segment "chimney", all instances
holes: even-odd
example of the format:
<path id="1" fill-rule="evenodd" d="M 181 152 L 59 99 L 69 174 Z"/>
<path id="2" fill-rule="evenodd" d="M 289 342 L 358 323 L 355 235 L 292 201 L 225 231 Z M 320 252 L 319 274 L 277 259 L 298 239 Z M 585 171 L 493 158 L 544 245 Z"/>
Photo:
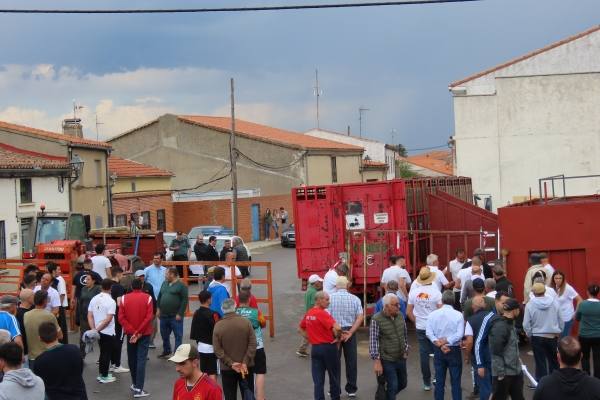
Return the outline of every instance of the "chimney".
<path id="1" fill-rule="evenodd" d="M 77 118 L 69 118 L 63 120 L 62 128 L 63 130 L 63 134 L 73 136 L 80 138 L 83 138 L 83 133 L 82 128 L 81 119 Z"/>

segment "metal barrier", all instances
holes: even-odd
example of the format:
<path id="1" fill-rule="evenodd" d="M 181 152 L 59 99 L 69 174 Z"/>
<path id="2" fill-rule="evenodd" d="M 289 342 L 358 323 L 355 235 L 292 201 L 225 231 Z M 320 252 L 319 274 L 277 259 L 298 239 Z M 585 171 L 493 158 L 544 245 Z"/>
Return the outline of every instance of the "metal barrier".
<path id="1" fill-rule="evenodd" d="M 63 260 L 41 259 L 0 259 L 0 295 L 13 295 L 18 297 L 21 289 L 20 285 L 23 280 L 24 270 L 26 266 L 32 264 L 37 266 L 41 272 L 46 272 L 46 264 L 50 262 L 55 262 L 64 272 L 63 266 L 70 265 Z M 65 281 L 67 290 L 66 297 L 69 301 L 69 309 L 67 310 L 67 315 L 69 322 L 69 330 L 75 331 L 75 311 L 70 303 L 70 297 L 72 290 L 72 275 L 69 267 L 69 273 L 61 272 L 62 277 Z M 8 285 L 8 290 L 4 287 Z"/>
<path id="2" fill-rule="evenodd" d="M 231 297 L 235 299 L 237 295 L 237 285 L 240 280 L 235 275 L 235 267 L 257 267 L 266 269 L 266 279 L 258 279 L 250 276 L 246 278 L 252 283 L 253 288 L 257 285 L 266 285 L 267 297 L 263 298 L 256 297 L 253 290 L 257 303 L 267 304 L 268 313 L 264 315 L 265 319 L 269 322 L 269 331 L 270 337 L 275 337 L 275 326 L 272 281 L 271 262 L 234 262 L 204 261 L 200 263 L 196 261 L 165 261 L 161 264 L 166 267 L 173 266 L 182 266 L 183 272 L 182 281 L 189 287 L 190 282 L 202 283 L 205 278 L 202 276 L 190 276 L 189 266 L 219 266 L 225 268 L 229 267 L 231 279 L 226 279 L 231 282 Z M 196 301 L 198 297 L 189 294 L 188 305 L 186 312 L 186 316 L 192 316 L 189 306 L 189 301 Z"/>

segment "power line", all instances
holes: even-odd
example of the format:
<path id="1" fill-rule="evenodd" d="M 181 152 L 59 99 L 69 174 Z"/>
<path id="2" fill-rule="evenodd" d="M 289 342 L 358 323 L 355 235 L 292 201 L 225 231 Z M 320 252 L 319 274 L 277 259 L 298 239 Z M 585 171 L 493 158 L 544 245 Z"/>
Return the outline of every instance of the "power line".
<path id="1" fill-rule="evenodd" d="M 0 13 L 19 14 L 155 14 L 178 13 L 213 13 L 236 12 L 269 11 L 305 10 L 312 9 L 353 8 L 392 6 L 416 5 L 450 3 L 478 2 L 484 0 L 410 0 L 406 1 L 369 2 L 355 3 L 340 3 L 318 4 L 290 5 L 266 6 L 230 7 L 208 8 L 185 8 L 163 9 L 54 9 L 0 9 Z"/>
<path id="2" fill-rule="evenodd" d="M 217 178 L 215 178 L 217 174 L 218 174 L 224 169 L 230 165 L 226 165 L 214 174 L 209 180 L 198 185 L 194 187 L 182 189 L 175 190 L 172 192 L 177 192 L 184 193 L 196 190 L 202 187 L 212 183 L 217 182 L 226 178 L 231 175 L 231 169 L 224 175 Z"/>
<path id="3" fill-rule="evenodd" d="M 446 144 L 444 145 L 434 146 L 430 147 L 418 148 L 410 149 L 406 149 L 407 152 L 420 151 L 438 149 L 442 148 L 446 148 L 450 147 Z"/>
<path id="4" fill-rule="evenodd" d="M 242 152 L 238 149 L 234 150 L 240 155 L 255 165 L 262 168 L 272 170 L 280 170 L 287 169 L 300 162 L 303 158 L 306 153 L 306 152 L 302 153 L 297 159 L 288 164 L 284 165 L 275 166 L 266 164 L 256 161 Z"/>

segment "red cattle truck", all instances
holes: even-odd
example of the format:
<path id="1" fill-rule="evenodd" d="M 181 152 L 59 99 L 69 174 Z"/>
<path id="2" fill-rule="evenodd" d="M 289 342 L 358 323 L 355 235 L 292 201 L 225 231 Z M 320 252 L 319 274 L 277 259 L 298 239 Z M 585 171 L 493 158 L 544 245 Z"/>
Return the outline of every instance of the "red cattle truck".
<path id="1" fill-rule="evenodd" d="M 309 276 L 316 273 L 322 277 L 334 264 L 344 259 L 349 265 L 353 292 L 359 294 L 368 303 L 376 300 L 382 272 L 387 266 L 390 255 L 402 255 L 406 257 L 409 271 L 414 275 L 430 253 L 438 254 L 442 268 L 454 257 L 456 249 L 461 248 L 471 255 L 475 248 L 485 248 L 487 260 L 497 259 L 498 220 L 496 215 L 475 205 L 470 178 L 456 177 L 428 177 L 376 182 L 300 187 L 292 189 L 292 193 L 296 238 L 297 272 L 304 289 Z"/>

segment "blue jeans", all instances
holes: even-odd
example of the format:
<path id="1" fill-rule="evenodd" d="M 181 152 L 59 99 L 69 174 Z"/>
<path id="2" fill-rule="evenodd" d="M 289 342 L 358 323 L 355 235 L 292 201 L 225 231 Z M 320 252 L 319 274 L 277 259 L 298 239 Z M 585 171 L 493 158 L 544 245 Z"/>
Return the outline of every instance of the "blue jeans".
<path id="1" fill-rule="evenodd" d="M 406 359 L 395 361 L 391 361 L 381 360 L 384 375 L 387 383 L 386 396 L 386 400 L 395 400 L 397 394 L 407 386 L 407 378 Z"/>
<path id="2" fill-rule="evenodd" d="M 324 390 L 325 378 L 325 372 L 327 371 L 329 377 L 331 400 L 340 400 L 340 385 L 338 379 L 340 366 L 339 362 L 337 346 L 334 344 L 317 344 L 312 346 L 311 351 L 311 369 L 314 386 L 314 400 L 325 400 Z"/>
<path id="3" fill-rule="evenodd" d="M 475 380 L 477 383 L 479 390 L 479 394 L 480 400 L 488 400 L 492 392 L 491 362 L 486 362 L 488 363 L 484 363 L 485 374 L 483 378 L 479 376 L 477 371 L 477 367 L 475 367 Z"/>
<path id="4" fill-rule="evenodd" d="M 436 382 L 435 384 L 434 397 L 435 400 L 444 400 L 444 395 L 446 376 L 448 369 L 450 373 L 452 398 L 454 400 L 461 400 L 462 398 L 461 382 L 462 366 L 462 360 L 460 346 L 452 346 L 449 353 L 445 354 L 442 352 L 440 348 L 435 347 L 434 352 L 434 362 Z"/>
<path id="5" fill-rule="evenodd" d="M 338 382 L 341 387 L 341 357 L 343 352 L 345 363 L 346 382 L 345 389 L 346 393 L 356 393 L 358 389 L 357 386 L 357 344 L 356 335 L 353 334 L 349 340 L 345 342 L 342 342 L 338 353 L 339 366 L 338 373 Z M 349 329 L 344 329 L 345 331 Z"/>
<path id="6" fill-rule="evenodd" d="M 560 338 L 562 338 L 570 335 L 571 330 L 574 322 L 572 317 L 572 319 L 570 321 L 566 321 L 564 324 L 564 328 L 562 333 L 561 334 Z"/>
<path id="7" fill-rule="evenodd" d="M 420 361 L 420 366 L 424 385 L 429 386 L 431 385 L 431 372 L 429 358 L 429 354 L 434 353 L 434 347 L 430 340 L 426 337 L 426 332 L 427 331 L 416 329 L 419 347 Z"/>
<path id="8" fill-rule="evenodd" d="M 173 332 L 175 339 L 175 350 L 180 346 L 182 342 L 183 330 L 183 319 L 178 321 L 175 317 L 161 317 L 159 318 L 160 322 L 160 331 L 163 342 L 163 353 L 171 353 L 170 336 L 171 332 Z"/>
<path id="9" fill-rule="evenodd" d="M 144 388 L 145 372 L 148 352 L 150 341 L 150 334 L 139 338 L 136 343 L 131 343 L 127 339 L 127 350 L 128 362 L 133 386 L 137 389 L 141 390 Z"/>
<path id="10" fill-rule="evenodd" d="M 270 237 L 270 230 L 271 224 L 269 223 L 265 223 L 264 226 L 264 237 L 265 239 L 269 239 Z"/>

